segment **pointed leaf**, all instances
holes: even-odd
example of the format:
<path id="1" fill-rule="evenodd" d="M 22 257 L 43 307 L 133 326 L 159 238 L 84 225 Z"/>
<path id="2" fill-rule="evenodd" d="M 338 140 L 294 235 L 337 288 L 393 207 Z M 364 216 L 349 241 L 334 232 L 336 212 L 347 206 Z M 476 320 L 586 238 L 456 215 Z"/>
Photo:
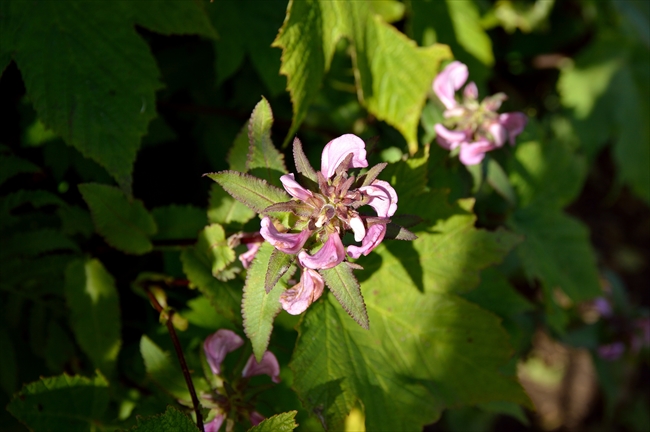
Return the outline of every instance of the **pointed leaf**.
<path id="1" fill-rule="evenodd" d="M 242 203 L 232 198 L 219 184 L 211 184 L 210 197 L 208 207 L 208 218 L 211 223 L 218 223 L 224 225 L 235 224 L 242 225 L 255 217 L 255 212 Z"/>
<path id="2" fill-rule="evenodd" d="M 16 394 L 6 409 L 32 430 L 43 431 L 87 431 L 99 426 L 109 403 L 109 396 L 108 383 L 105 378 L 99 375 L 93 379 L 79 376 L 64 375 L 48 378 L 42 378 L 38 381 L 25 385 L 21 391 Z"/>
<path id="3" fill-rule="evenodd" d="M 407 229 L 403 227 L 392 223 L 387 224 L 385 238 L 390 239 L 411 241 L 417 239 L 417 236 Z"/>
<path id="4" fill-rule="evenodd" d="M 113 278 L 104 267 L 101 262 L 95 259 L 78 260 L 69 263 L 65 273 L 65 289 L 66 301 L 70 310 L 69 321 L 79 345 L 92 361 L 94 366 L 108 376 L 112 375 L 121 345 L 121 325 L 118 292 Z"/>
<path id="5" fill-rule="evenodd" d="M 269 184 L 264 180 L 258 178 L 247 174 L 231 171 L 220 171 L 222 172 L 204 174 L 218 183 L 234 198 L 243 203 L 255 212 L 260 213 L 269 206 L 276 203 L 289 201 L 291 197 L 283 190 Z"/>
<path id="6" fill-rule="evenodd" d="M 78 185 L 79 189 L 91 212 L 96 231 L 112 246 L 126 253 L 143 254 L 151 251 L 152 247 L 149 237 L 156 233 L 157 229 L 155 222 L 140 200 L 133 200 L 129 201 L 122 191 L 115 187 L 101 184 L 87 183 Z"/>
<path id="7" fill-rule="evenodd" d="M 164 351 L 154 342 L 148 336 L 143 335 L 140 341 L 140 352 L 144 361 L 147 374 L 163 389 L 176 398 L 188 401 L 192 399 L 191 398 L 181 370 L 177 360 L 169 353 Z"/>
<path id="8" fill-rule="evenodd" d="M 227 158 L 230 170 L 234 171 L 245 172 L 247 171 L 248 156 L 250 143 L 248 135 L 249 131 L 249 121 L 247 121 L 236 136 Z"/>
<path id="9" fill-rule="evenodd" d="M 198 428 L 194 423 L 192 419 L 177 409 L 172 406 L 167 406 L 166 410 L 163 414 L 146 417 L 143 418 L 139 416 L 137 418 L 137 426 L 134 427 L 128 430 L 134 432 L 196 432 L 200 430 Z"/>
<path id="10" fill-rule="evenodd" d="M 295 259 L 295 255 L 286 254 L 274 248 L 271 254 L 266 272 L 265 281 L 265 290 L 268 295 L 280 279 L 288 270 Z"/>
<path id="11" fill-rule="evenodd" d="M 286 281 L 294 272 L 285 273 L 284 277 L 267 293 L 265 289 L 267 270 L 274 248 L 270 243 L 264 242 L 258 251 L 248 271 L 245 284 L 241 310 L 243 316 L 245 333 L 251 341 L 256 359 L 260 362 L 268 345 L 273 327 L 273 321 L 281 309 L 280 296 L 286 287 Z"/>
<path id="12" fill-rule="evenodd" d="M 511 206 L 516 206 L 516 195 L 506 173 L 496 160 L 492 158 L 487 158 L 487 182 L 505 199 L 506 199 Z"/>
<path id="13" fill-rule="evenodd" d="M 310 163 L 304 152 L 301 142 L 296 136 L 293 142 L 293 151 L 294 161 L 296 168 L 297 172 L 303 175 L 308 178 L 314 182 L 318 181 L 317 177 L 316 172 Z"/>
<path id="14" fill-rule="evenodd" d="M 289 411 L 289 412 L 278 414 L 264 420 L 259 424 L 251 428 L 248 432 L 289 432 L 294 430 L 298 426 L 294 421 L 297 411 Z"/>
<path id="15" fill-rule="evenodd" d="M 285 203 L 279 203 L 272 205 L 268 207 L 264 210 L 263 214 L 269 214 L 286 212 L 290 212 L 296 215 L 301 216 L 310 217 L 314 212 L 314 208 L 307 204 L 301 202 L 295 201 L 290 201 Z"/>
<path id="16" fill-rule="evenodd" d="M 388 164 L 384 162 L 374 165 L 374 166 L 368 170 L 369 171 L 358 178 L 362 180 L 361 186 L 367 186 L 371 184 L 384 169 Z"/>
<path id="17" fill-rule="evenodd" d="M 247 172 L 270 183 L 278 187 L 282 187 L 279 177 L 287 172 L 284 162 L 284 157 L 274 146 L 271 140 L 271 129 L 273 122 L 273 116 L 270 105 L 266 99 L 262 98 L 255 108 L 248 123 L 249 131 L 248 130 L 249 148 L 247 162 Z"/>
<path id="18" fill-rule="evenodd" d="M 369 321 L 365 303 L 358 283 L 351 270 L 346 264 L 341 264 L 333 268 L 319 271 L 328 287 L 345 310 L 359 325 L 365 329 L 369 329 Z"/>

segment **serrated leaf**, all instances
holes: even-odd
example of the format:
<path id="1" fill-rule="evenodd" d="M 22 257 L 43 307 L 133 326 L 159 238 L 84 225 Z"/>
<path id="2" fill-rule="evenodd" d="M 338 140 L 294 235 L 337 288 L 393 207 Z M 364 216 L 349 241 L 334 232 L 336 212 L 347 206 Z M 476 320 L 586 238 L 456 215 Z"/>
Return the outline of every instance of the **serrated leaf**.
<path id="1" fill-rule="evenodd" d="M 307 157 L 304 152 L 301 141 L 295 136 L 293 143 L 293 151 L 294 161 L 296 168 L 297 172 L 305 176 L 314 182 L 318 182 L 316 172 L 310 163 Z"/>
<path id="2" fill-rule="evenodd" d="M 40 229 L 27 232 L 20 231 L 12 235 L 8 235 L 3 239 L 2 248 L 0 248 L 0 260 L 4 260 L 10 257 L 34 257 L 44 253 L 56 251 L 69 251 L 78 252 L 79 248 L 77 244 L 71 240 L 61 232 L 53 229 Z"/>
<path id="3" fill-rule="evenodd" d="M 328 287 L 345 310 L 360 326 L 367 330 L 369 329 L 369 321 L 365 303 L 358 283 L 352 272 L 351 268 L 344 264 L 341 264 L 333 268 L 319 271 Z"/>
<path id="4" fill-rule="evenodd" d="M 279 177 L 283 175 L 287 172 L 284 162 L 284 157 L 274 146 L 271 140 L 271 128 L 273 124 L 273 116 L 271 108 L 267 100 L 264 98 L 255 106 L 248 124 L 248 129 L 249 147 L 246 166 L 248 172 L 252 175 L 265 180 L 271 184 L 278 187 L 282 187 Z"/>
<path id="5" fill-rule="evenodd" d="M 206 261 L 205 257 L 193 247 L 184 250 L 181 254 L 181 259 L 184 272 L 189 280 L 192 287 L 197 287 L 210 301 L 215 310 L 220 314 L 232 322 L 241 322 L 241 288 L 237 289 L 228 284 L 217 279 L 213 276 L 211 269 L 211 263 Z"/>
<path id="6" fill-rule="evenodd" d="M 273 204 L 289 201 L 290 197 L 284 190 L 269 184 L 266 181 L 247 174 L 231 171 L 220 171 L 222 172 L 204 174 L 221 185 L 231 196 L 244 204 L 257 213 L 261 213 L 264 209 Z"/>
<path id="7" fill-rule="evenodd" d="M 62 230 L 65 235 L 72 236 L 79 234 L 87 238 L 91 236 L 94 231 L 94 227 L 92 219 L 88 211 L 80 207 L 72 205 L 68 206 L 67 205 L 59 208 L 57 214 L 61 220 Z"/>
<path id="8" fill-rule="evenodd" d="M 359 177 L 363 180 L 360 186 L 366 186 L 370 185 L 385 168 L 389 164 L 383 162 L 373 166 L 373 167 L 369 169 L 367 173 L 366 173 Z"/>
<path id="9" fill-rule="evenodd" d="M 2 197 L 0 197 L 0 207 L 3 213 L 7 213 L 16 208 L 26 204 L 30 204 L 35 208 L 40 208 L 49 205 L 64 206 L 65 202 L 55 195 L 49 192 L 42 190 L 19 190 Z"/>
<path id="10" fill-rule="evenodd" d="M 32 430 L 41 431 L 87 431 L 100 425 L 109 402 L 108 382 L 100 375 L 92 379 L 79 376 L 64 375 L 48 378 L 42 378 L 38 381 L 25 385 L 21 391 L 16 394 L 6 409 Z"/>
<path id="11" fill-rule="evenodd" d="M 39 167 L 28 160 L 11 155 L 0 154 L 0 185 L 11 178 L 19 174 L 35 173 L 41 171 Z"/>
<path id="12" fill-rule="evenodd" d="M 270 292 L 280 279 L 289 269 L 295 258 L 295 255 L 287 254 L 282 252 L 274 248 L 268 262 L 264 284 L 266 293 L 269 294 Z"/>
<path id="13" fill-rule="evenodd" d="M 269 243 L 265 241 L 261 246 L 248 270 L 241 307 L 245 333 L 251 341 L 256 359 L 260 361 L 268 345 L 273 327 L 273 319 L 281 311 L 280 296 L 286 287 L 286 280 L 293 272 L 285 273 L 284 277 L 285 283 L 278 282 L 268 294 L 265 289 L 265 283 L 269 261 L 275 248 Z"/>
<path id="14" fill-rule="evenodd" d="M 192 399 L 191 398 L 181 370 L 177 360 L 171 357 L 174 355 L 164 351 L 147 336 L 143 335 L 140 341 L 140 352 L 144 361 L 147 374 L 163 389 L 168 392 L 176 398 L 188 401 Z"/>
<path id="15" fill-rule="evenodd" d="M 294 430 L 298 426 L 295 422 L 295 417 L 298 411 L 289 411 L 289 412 L 278 414 L 264 420 L 257 425 L 252 427 L 248 432 L 289 432 Z"/>
<path id="16" fill-rule="evenodd" d="M 155 2 L 137 1 L 129 5 L 129 9 L 137 24 L 155 32 L 167 35 L 175 34 L 179 35 L 188 34 L 196 34 L 213 39 L 217 38 L 216 32 L 212 26 L 204 9 L 204 4 L 196 0 L 183 1 L 167 0 L 160 0 Z"/>
<path id="17" fill-rule="evenodd" d="M 122 191 L 115 187 L 101 184 L 87 183 L 78 185 L 79 190 L 90 209 L 96 231 L 112 246 L 126 253 L 143 254 L 153 250 L 150 238 L 157 230 L 155 222 L 140 200 L 133 200 L 129 201 Z"/>
<path id="18" fill-rule="evenodd" d="M 69 321 L 79 345 L 92 361 L 94 366 L 108 376 L 112 375 L 121 345 L 121 325 L 118 293 L 113 278 L 104 267 L 101 262 L 95 259 L 78 260 L 70 263 L 66 269 L 65 276 L 65 292 L 67 304 L 70 310 Z"/>
<path id="19" fill-rule="evenodd" d="M 159 207 L 152 209 L 151 213 L 156 223 L 158 230 L 152 239 L 159 240 L 167 240 L 190 239 L 196 238 L 199 232 L 204 228 L 207 223 L 207 218 L 204 210 L 193 206 L 189 206 L 170 205 L 163 207 Z"/>
<path id="20" fill-rule="evenodd" d="M 240 202 L 231 197 L 219 184 L 211 184 L 210 195 L 207 214 L 210 223 L 218 223 L 223 225 L 236 224 L 242 225 L 255 217 L 255 212 Z"/>
<path id="21" fill-rule="evenodd" d="M 243 172 L 247 172 L 247 164 L 249 149 L 249 140 L 248 136 L 249 128 L 249 122 L 247 121 L 237 135 L 229 152 L 227 159 L 230 170 L 234 171 Z"/>
<path id="22" fill-rule="evenodd" d="M 143 418 L 139 416 L 137 418 L 137 426 L 134 427 L 128 430 L 134 432 L 196 432 L 199 430 L 190 417 L 184 414 L 172 406 L 167 406 L 166 410 L 163 414 L 151 416 Z"/>
<path id="23" fill-rule="evenodd" d="M 200 232 L 197 244 L 194 249 L 203 257 L 204 261 L 209 264 L 213 275 L 216 276 L 230 264 L 235 260 L 235 252 L 229 244 L 225 236 L 225 232 L 222 226 L 218 224 L 212 224 L 207 226 Z"/>

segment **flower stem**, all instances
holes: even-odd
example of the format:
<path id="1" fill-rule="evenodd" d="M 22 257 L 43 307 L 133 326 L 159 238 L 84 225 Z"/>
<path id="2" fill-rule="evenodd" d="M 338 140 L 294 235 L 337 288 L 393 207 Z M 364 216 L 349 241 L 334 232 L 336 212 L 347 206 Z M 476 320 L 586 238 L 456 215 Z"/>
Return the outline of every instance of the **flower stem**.
<path id="1" fill-rule="evenodd" d="M 174 312 L 173 310 L 169 311 L 170 317 L 165 321 L 176 352 L 191 397 L 197 421 L 197 425 L 201 432 L 204 432 L 203 418 L 200 410 L 199 403 L 190 373 L 189 369 L 185 360 L 183 352 L 172 322 L 171 316 Z M 145 290 L 152 304 L 158 313 L 161 313 L 164 309 L 155 296 L 146 286 Z"/>

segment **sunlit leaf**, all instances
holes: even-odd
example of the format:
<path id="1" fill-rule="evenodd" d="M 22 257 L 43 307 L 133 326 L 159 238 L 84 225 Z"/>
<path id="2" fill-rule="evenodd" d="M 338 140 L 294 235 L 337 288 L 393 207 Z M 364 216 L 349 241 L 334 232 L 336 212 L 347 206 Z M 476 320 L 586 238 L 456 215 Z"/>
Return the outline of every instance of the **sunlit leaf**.
<path id="1" fill-rule="evenodd" d="M 172 406 L 167 406 L 166 410 L 163 414 L 146 417 L 138 417 L 138 425 L 128 430 L 134 432 L 196 432 L 199 430 L 190 417 L 180 411 Z"/>
<path id="2" fill-rule="evenodd" d="M 220 172 L 205 174 L 218 183 L 233 197 L 246 205 L 255 212 L 260 213 L 267 207 L 273 204 L 289 201 L 290 197 L 284 190 L 269 184 L 265 181 L 250 175 L 233 171 L 224 171 Z"/>
<path id="3" fill-rule="evenodd" d="M 255 212 L 242 203 L 236 200 L 231 196 L 218 184 L 212 184 L 210 191 L 210 197 L 207 214 L 208 218 L 211 223 L 218 223 L 224 225 L 235 224 L 242 225 L 255 217 Z"/>
<path id="4" fill-rule="evenodd" d="M 294 430 L 298 426 L 294 419 L 298 411 L 291 411 L 289 412 L 283 413 L 275 415 L 264 420 L 259 424 L 251 428 L 248 432 L 289 432 Z"/>
<path id="5" fill-rule="evenodd" d="M 369 328 L 368 316 L 362 294 L 358 283 L 352 272 L 351 268 L 343 263 L 333 268 L 319 271 L 327 286 L 345 310 L 359 325 L 365 329 Z"/>
<path id="6" fill-rule="evenodd" d="M 146 369 L 147 374 L 163 389 L 171 394 L 176 398 L 182 399 L 187 401 L 191 400 L 189 391 L 183 377 L 178 361 L 173 353 L 171 354 L 163 350 L 144 334 L 140 341 L 140 350 Z"/>
<path id="7" fill-rule="evenodd" d="M 246 166 L 247 170 L 251 175 L 265 180 L 269 183 L 278 187 L 282 187 L 279 177 L 287 172 L 284 162 L 284 156 L 275 148 L 271 139 L 271 128 L 273 124 L 273 116 L 270 105 L 266 99 L 262 98 L 255 108 L 248 123 L 248 129 L 249 147 Z"/>

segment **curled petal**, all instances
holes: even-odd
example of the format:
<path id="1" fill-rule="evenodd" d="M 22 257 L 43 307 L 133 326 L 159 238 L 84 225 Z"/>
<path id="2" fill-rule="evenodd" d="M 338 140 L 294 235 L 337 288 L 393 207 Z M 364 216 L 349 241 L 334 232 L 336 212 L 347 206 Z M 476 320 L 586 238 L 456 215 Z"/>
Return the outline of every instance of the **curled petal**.
<path id="1" fill-rule="evenodd" d="M 371 185 L 359 188 L 360 191 L 366 194 L 370 197 L 369 205 L 374 208 L 378 216 L 383 217 L 390 217 L 396 212 L 398 199 L 397 195 L 393 187 L 388 182 L 381 180 L 374 180 Z"/>
<path id="2" fill-rule="evenodd" d="M 281 294 L 280 301 L 284 310 L 293 315 L 297 315 L 303 312 L 315 301 L 322 295 L 324 288 L 324 281 L 322 277 L 317 271 L 309 269 L 304 269 L 301 276 L 300 282 Z"/>
<path id="3" fill-rule="evenodd" d="M 366 230 L 362 220 L 359 216 L 351 217 L 349 224 L 354 233 L 354 238 L 356 242 L 362 241 L 366 234 Z"/>
<path id="4" fill-rule="evenodd" d="M 312 192 L 304 188 L 296 181 L 293 173 L 287 174 L 280 177 L 280 181 L 281 181 L 285 190 L 292 196 L 301 200 L 305 201 L 313 196 Z"/>
<path id="5" fill-rule="evenodd" d="M 220 367 L 223 360 L 228 353 L 242 346 L 244 342 L 240 336 L 229 330 L 225 329 L 221 329 L 207 337 L 204 343 L 204 351 L 209 365 L 213 373 L 216 375 L 220 374 Z"/>
<path id="6" fill-rule="evenodd" d="M 493 122 L 488 126 L 488 130 L 491 136 L 496 147 L 501 147 L 505 143 L 508 134 L 506 128 L 498 122 Z"/>
<path id="7" fill-rule="evenodd" d="M 263 415 L 256 411 L 252 411 L 249 416 L 252 425 L 255 426 L 262 422 L 265 418 Z"/>
<path id="8" fill-rule="evenodd" d="M 204 431 L 207 432 L 218 432 L 226 416 L 222 413 L 218 413 L 214 419 L 204 425 Z"/>
<path id="9" fill-rule="evenodd" d="M 312 256 L 310 256 L 307 252 L 303 251 L 298 255 L 299 260 L 302 266 L 315 270 L 320 269 L 327 269 L 332 268 L 341 263 L 345 257 L 345 250 L 338 233 L 333 231 L 329 236 L 323 247 Z"/>
<path id="10" fill-rule="evenodd" d="M 246 244 L 248 251 L 239 255 L 239 259 L 245 269 L 248 269 L 262 243 L 263 242 L 256 242 L 252 243 L 248 243 Z"/>
<path id="11" fill-rule="evenodd" d="M 499 121 L 508 132 L 508 137 L 510 145 L 514 145 L 516 137 L 522 132 L 525 127 L 527 123 L 527 119 L 526 115 L 520 112 L 514 112 L 512 113 L 504 113 L 499 115 Z"/>
<path id="12" fill-rule="evenodd" d="M 275 383 L 279 383 L 280 379 L 279 375 L 280 369 L 277 359 L 273 353 L 267 350 L 263 355 L 261 362 L 258 363 L 255 359 L 254 355 L 250 356 L 242 372 L 242 377 L 248 377 L 265 374 L 270 376 Z"/>
<path id="13" fill-rule="evenodd" d="M 260 234 L 277 249 L 288 254 L 296 254 L 301 249 L 311 233 L 309 230 L 305 230 L 299 233 L 281 233 L 277 230 L 269 217 L 264 217 L 261 222 Z"/>
<path id="14" fill-rule="evenodd" d="M 365 144 L 363 140 L 355 135 L 351 134 L 345 134 L 329 142 L 323 149 L 321 161 L 321 172 L 326 178 L 330 178 L 335 172 L 339 164 L 351 153 L 354 155 L 351 163 L 351 168 L 363 168 L 368 166 L 366 155 Z"/>
<path id="15" fill-rule="evenodd" d="M 475 83 L 476 82 L 471 81 L 473 82 L 468 83 L 465 87 L 463 94 L 466 99 L 474 100 L 478 99 L 478 89 Z"/>
<path id="16" fill-rule="evenodd" d="M 445 69 L 440 73 L 436 77 L 433 84 L 433 89 L 437 96 L 447 109 L 451 109 L 457 106 L 457 103 L 455 99 L 455 93 L 466 81 L 469 75 L 467 66 L 460 62 L 454 61 L 445 67 Z"/>
<path id="17" fill-rule="evenodd" d="M 348 246 L 347 251 L 348 255 L 355 259 L 360 257 L 362 254 L 366 256 L 383 241 L 386 230 L 385 225 L 381 224 L 376 224 L 371 226 L 370 226 L 365 237 L 364 238 L 360 247 L 353 245 Z"/>
<path id="18" fill-rule="evenodd" d="M 475 165 L 479 163 L 484 159 L 485 153 L 492 150 L 496 148 L 494 144 L 488 141 L 480 141 L 476 142 L 470 143 L 465 143 L 461 145 L 460 149 L 459 158 L 461 162 L 465 165 Z"/>
<path id="19" fill-rule="evenodd" d="M 461 144 L 467 141 L 467 134 L 463 131 L 451 131 L 446 128 L 441 124 L 436 124 L 434 128 L 436 132 L 436 139 L 439 145 L 443 148 L 447 150 L 452 150 L 457 147 Z"/>

